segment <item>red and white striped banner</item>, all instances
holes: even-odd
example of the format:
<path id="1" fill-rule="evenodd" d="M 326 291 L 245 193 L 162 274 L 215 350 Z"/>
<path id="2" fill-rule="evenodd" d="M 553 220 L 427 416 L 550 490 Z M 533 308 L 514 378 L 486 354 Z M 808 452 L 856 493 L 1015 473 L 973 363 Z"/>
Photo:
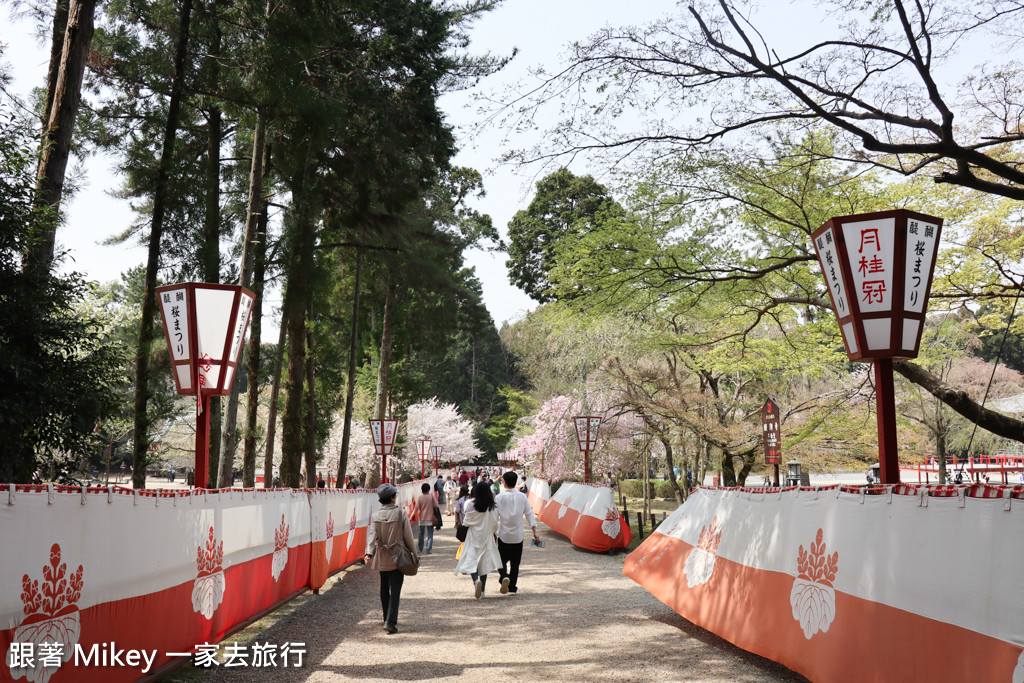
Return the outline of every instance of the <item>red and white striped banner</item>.
<path id="1" fill-rule="evenodd" d="M 779 662 L 813 680 L 844 681 L 884 680 L 975 681 L 1024 682 L 1024 594 L 1020 579 L 1024 558 L 1024 507 L 1008 488 L 995 498 L 990 490 L 961 489 L 962 495 L 947 497 L 910 486 L 876 492 L 865 487 L 848 491 L 843 488 L 758 491 L 699 489 L 626 559 L 623 572 L 685 618 L 743 648 Z"/>
<path id="2" fill-rule="evenodd" d="M 551 497 L 549 484 L 546 480 L 529 477 L 525 480 L 527 488 L 527 497 L 535 516 L 539 518 L 540 514 Z"/>
<path id="3" fill-rule="evenodd" d="M 24 680 L 34 683 L 133 681 L 221 639 L 254 617 L 303 590 L 322 586 L 328 575 L 362 558 L 370 515 L 379 505 L 375 491 L 230 489 L 201 492 L 8 485 L 0 490 L 7 500 L 0 508 L 0 547 L 5 548 L 0 568 L 0 645 L 6 654 L 0 680 Z M 402 498 L 412 497 L 413 485 L 399 486 Z"/>
<path id="4" fill-rule="evenodd" d="M 573 545 L 598 552 L 627 547 L 632 539 L 631 529 L 617 509 L 614 491 L 607 486 L 566 482 L 562 484 L 544 507 L 539 516 L 541 520 L 555 531 L 567 537 Z"/>

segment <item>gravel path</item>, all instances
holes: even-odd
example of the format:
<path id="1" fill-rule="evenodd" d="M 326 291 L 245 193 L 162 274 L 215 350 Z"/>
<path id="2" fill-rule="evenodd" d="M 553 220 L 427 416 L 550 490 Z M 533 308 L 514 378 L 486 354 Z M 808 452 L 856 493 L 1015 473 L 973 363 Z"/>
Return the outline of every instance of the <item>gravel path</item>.
<path id="1" fill-rule="evenodd" d="M 419 575 L 406 578 L 402 593 L 398 635 L 388 635 L 382 630 L 378 574 L 363 567 L 337 575 L 286 618 L 256 636 L 259 643 L 305 642 L 307 652 L 303 668 L 220 668 L 189 679 L 207 681 L 331 681 L 348 680 L 453 681 L 458 679 L 488 681 L 804 681 L 801 677 L 778 664 L 746 652 L 683 619 L 621 573 L 623 559 L 574 549 L 566 539 L 541 526 L 541 536 L 547 543 L 544 549 L 525 547 L 517 597 L 499 595 L 496 573 L 489 577 L 486 595 L 477 602 L 469 577 L 453 575 L 457 543 L 450 520 L 435 537 L 434 553 L 423 558 Z"/>

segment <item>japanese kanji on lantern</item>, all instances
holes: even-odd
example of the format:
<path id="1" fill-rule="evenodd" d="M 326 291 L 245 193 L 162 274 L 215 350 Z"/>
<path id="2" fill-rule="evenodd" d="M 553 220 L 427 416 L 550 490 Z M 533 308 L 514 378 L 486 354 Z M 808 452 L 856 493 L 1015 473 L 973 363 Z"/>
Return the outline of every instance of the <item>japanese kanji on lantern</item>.
<path id="1" fill-rule="evenodd" d="M 371 434 L 376 454 L 381 457 L 381 482 L 384 483 L 388 482 L 386 461 L 388 456 L 392 454 L 397 432 L 398 420 L 390 419 L 370 419 Z"/>
<path id="2" fill-rule="evenodd" d="M 195 481 L 197 487 L 206 488 L 208 484 L 209 415 L 209 396 L 230 394 L 255 297 L 252 292 L 240 286 L 193 282 L 156 287 L 156 294 L 164 327 L 175 385 L 179 394 L 197 396 L 197 415 Z"/>
<path id="3" fill-rule="evenodd" d="M 850 360 L 857 361 L 881 358 L 915 358 L 918 352 L 943 219 L 906 210 L 893 210 L 833 218 L 822 225 L 812 236 Z"/>
<path id="4" fill-rule="evenodd" d="M 598 431 L 601 423 L 601 418 L 594 416 L 578 416 L 574 418 L 574 424 L 580 451 L 584 453 L 585 472 L 584 473 L 584 482 L 589 483 L 591 478 L 590 473 L 590 462 L 589 453 L 595 449 Z"/>
<path id="5" fill-rule="evenodd" d="M 883 483 L 899 483 L 892 359 L 911 359 L 918 355 L 943 219 L 902 209 L 832 218 L 811 234 L 850 361 L 873 362 L 877 400 L 880 474 Z"/>

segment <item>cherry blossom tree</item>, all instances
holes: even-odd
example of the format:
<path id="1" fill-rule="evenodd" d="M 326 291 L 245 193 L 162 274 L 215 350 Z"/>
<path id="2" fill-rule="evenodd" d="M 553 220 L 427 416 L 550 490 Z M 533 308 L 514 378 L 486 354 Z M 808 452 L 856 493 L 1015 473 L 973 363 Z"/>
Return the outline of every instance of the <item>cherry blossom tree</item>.
<path id="1" fill-rule="evenodd" d="M 371 432 L 367 422 L 359 420 L 352 420 L 351 427 L 347 472 L 350 477 L 359 472 L 369 473 L 380 466 L 379 459 L 375 455 Z M 337 463 L 341 453 L 344 421 L 344 415 L 340 412 L 336 412 L 333 416 L 332 426 L 324 445 L 325 463 L 327 471 L 336 471 Z M 360 483 L 366 485 L 365 480 Z"/>
<path id="2" fill-rule="evenodd" d="M 441 463 L 450 462 L 461 463 L 471 461 L 482 454 L 474 439 L 474 423 L 461 416 L 456 406 L 452 403 L 439 403 L 438 398 L 434 397 L 409 406 L 405 426 L 406 441 L 400 453 L 397 447 L 395 454 L 400 466 L 411 472 L 419 473 L 419 458 L 414 441 L 421 439 L 431 439 L 431 445 L 442 447 Z"/>
<path id="3" fill-rule="evenodd" d="M 577 415 L 594 415 L 602 418 L 595 449 L 590 453 L 592 480 L 600 480 L 606 471 L 622 471 L 634 468 L 636 457 L 634 437 L 640 435 L 641 419 L 632 412 L 620 412 L 614 408 L 616 402 L 611 394 L 588 395 L 586 405 L 583 399 L 562 395 L 549 398 L 531 420 L 532 431 L 519 437 L 511 449 L 517 454 L 524 470 L 552 481 L 569 480 L 583 480 L 585 469 L 584 455 L 579 450 L 573 419 Z"/>

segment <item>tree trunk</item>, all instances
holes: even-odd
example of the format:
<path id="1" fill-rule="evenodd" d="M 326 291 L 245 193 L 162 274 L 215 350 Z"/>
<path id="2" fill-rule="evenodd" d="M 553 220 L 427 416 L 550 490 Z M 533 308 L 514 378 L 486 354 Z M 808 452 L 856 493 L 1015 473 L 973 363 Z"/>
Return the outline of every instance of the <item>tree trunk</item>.
<path id="1" fill-rule="evenodd" d="M 392 349 L 392 328 L 393 302 L 397 287 L 386 285 L 381 337 L 380 360 L 378 367 L 377 384 L 373 414 L 375 419 L 385 419 L 387 410 L 389 389 L 389 377 Z M 375 458 L 375 469 L 369 473 L 370 486 L 367 488 L 374 488 L 381 482 L 381 462 Z"/>
<path id="2" fill-rule="evenodd" d="M 339 487 L 347 472 L 347 464 L 350 442 L 358 347 L 359 311 L 360 301 L 361 279 L 362 249 L 357 247 L 351 331 L 348 368 L 345 411 L 342 444 L 337 476 Z"/>
<path id="3" fill-rule="evenodd" d="M 259 390 L 259 369 L 261 353 L 262 311 L 265 272 L 266 250 L 267 207 L 264 201 L 259 217 L 258 228 L 253 237 L 258 242 L 255 247 L 252 290 L 255 296 L 252 314 L 251 330 L 248 347 L 247 367 L 249 382 L 249 389 L 243 447 L 243 487 L 255 487 L 256 439 L 258 424 Z"/>
<path id="4" fill-rule="evenodd" d="M 666 437 L 659 434 L 657 437 L 664 447 L 666 456 L 666 464 L 673 494 L 678 504 L 683 504 L 685 497 L 685 493 L 679 487 L 675 472 L 672 446 L 670 440 Z"/>
<path id="5" fill-rule="evenodd" d="M 313 335 L 312 328 L 307 325 L 306 338 L 306 360 L 305 379 L 306 383 L 305 402 L 304 429 L 305 440 L 304 449 L 306 477 L 305 482 L 307 488 L 314 488 L 316 484 L 316 450 L 315 417 L 314 367 L 313 348 Z M 313 319 L 311 310 L 307 315 L 307 319 Z"/>
<path id="6" fill-rule="evenodd" d="M 59 77 L 66 31 L 69 14 L 70 0 L 57 0 L 55 6 L 51 38 L 51 49 L 48 67 L 47 80 L 47 90 L 46 99 L 41 114 L 41 128 L 44 132 L 48 127 L 50 114 L 55 97 Z"/>
<path id="7" fill-rule="evenodd" d="M 254 260 L 253 256 L 257 227 L 261 222 L 264 191 L 263 184 L 265 124 L 263 115 L 259 115 L 254 135 L 245 231 L 238 284 L 243 287 L 250 288 Z M 224 463 L 234 463 L 237 444 L 237 418 L 239 402 L 239 373 L 236 372 L 233 378 L 224 418 L 223 445 Z M 245 483 L 245 458 L 243 454 L 243 486 L 253 486 Z M 251 340 L 248 346 L 250 357 L 253 350 Z M 230 471 L 225 474 L 222 470 L 222 477 L 231 475 Z M 254 302 L 255 307 L 260 302 Z"/>
<path id="8" fill-rule="evenodd" d="M 220 149 L 223 136 L 222 129 L 222 115 L 219 107 L 213 106 L 208 109 L 208 141 L 203 244 L 200 248 L 204 282 L 219 283 L 221 262 L 220 257 L 221 216 L 220 211 Z M 220 396 L 213 396 L 210 400 L 210 457 L 209 466 L 210 488 L 230 486 L 233 459 L 223 458 L 221 446 L 223 404 Z M 237 380 L 238 372 L 233 376 Z"/>
<path id="9" fill-rule="evenodd" d="M 137 488 L 145 488 L 145 472 L 149 442 L 149 423 L 147 409 L 150 374 L 149 360 L 154 334 L 154 318 L 157 312 L 155 293 L 159 263 L 160 245 L 166 208 L 168 177 L 179 120 L 181 103 L 183 96 L 185 68 L 192 4 L 191 0 L 183 0 L 179 18 L 179 33 L 176 44 L 174 70 L 167 119 L 162 144 L 162 149 L 153 196 L 153 212 L 149 242 L 144 294 L 136 362 L 134 414 L 133 485 Z"/>
<path id="10" fill-rule="evenodd" d="M 65 32 L 61 47 L 60 63 L 56 78 L 52 83 L 52 96 L 49 82 L 47 96 L 49 107 L 45 114 L 47 120 L 43 130 L 42 150 L 37 172 L 36 191 L 36 206 L 49 206 L 56 212 L 60 204 L 73 133 L 81 96 L 81 87 L 93 33 L 96 0 L 72 0 L 67 13 L 63 18 L 66 22 Z M 25 265 L 46 272 L 53 261 L 57 219 L 53 217 L 44 231 L 29 248 Z M 59 3 L 55 15 L 54 32 L 61 18 L 61 8 Z M 56 49 L 56 35 L 51 50 Z"/>
<path id="11" fill-rule="evenodd" d="M 274 375 L 272 385 L 270 401 L 268 408 L 267 439 L 265 447 L 264 462 L 264 488 L 273 488 L 273 459 L 275 442 L 281 378 L 283 370 L 284 350 L 287 339 L 287 330 L 282 320 L 274 362 Z"/>
<path id="12" fill-rule="evenodd" d="M 302 168 L 297 169 L 292 185 L 292 256 L 283 305 L 283 319 L 288 331 L 288 375 L 286 383 L 286 395 L 282 429 L 282 455 L 281 476 L 283 485 L 298 488 L 303 447 L 302 430 L 302 398 L 306 365 L 306 319 L 312 288 L 311 278 L 313 262 L 314 225 L 307 206 L 308 177 L 312 146 L 310 141 Z"/>

